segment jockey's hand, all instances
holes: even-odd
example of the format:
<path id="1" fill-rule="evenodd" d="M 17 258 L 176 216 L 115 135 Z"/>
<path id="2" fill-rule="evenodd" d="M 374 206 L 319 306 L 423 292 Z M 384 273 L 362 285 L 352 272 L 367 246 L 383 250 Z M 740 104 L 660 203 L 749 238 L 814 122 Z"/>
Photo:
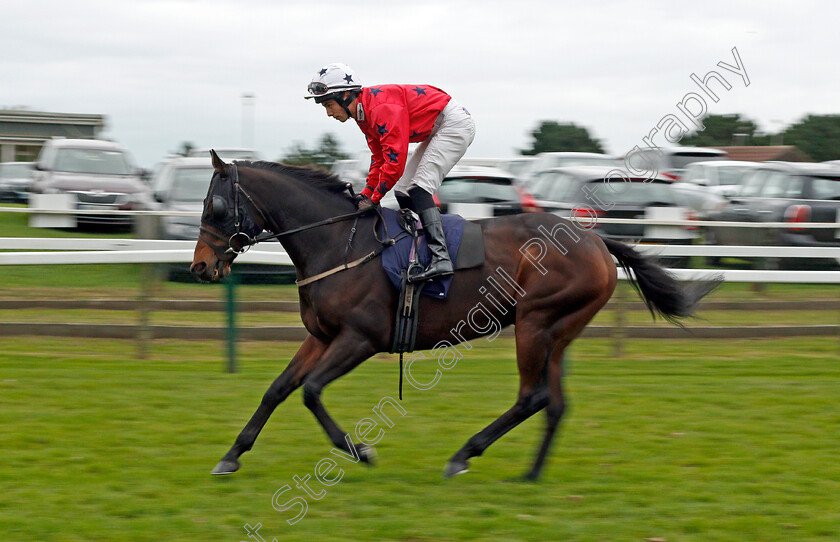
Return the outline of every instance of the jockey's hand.
<path id="1" fill-rule="evenodd" d="M 361 196 L 358 202 L 358 211 L 364 211 L 370 209 L 376 206 L 378 204 L 374 204 L 371 199 L 364 196 Z"/>

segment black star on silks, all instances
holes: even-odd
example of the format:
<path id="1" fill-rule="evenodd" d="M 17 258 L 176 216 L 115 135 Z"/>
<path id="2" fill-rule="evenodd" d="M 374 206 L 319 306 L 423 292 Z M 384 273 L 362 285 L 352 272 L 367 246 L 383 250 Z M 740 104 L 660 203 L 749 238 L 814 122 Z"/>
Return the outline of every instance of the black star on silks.
<path id="1" fill-rule="evenodd" d="M 424 88 L 418 87 L 413 88 L 415 89 L 411 89 L 416 92 L 417 92 L 417 96 L 424 95 L 426 95 L 426 91 Z"/>
<path id="2" fill-rule="evenodd" d="M 390 150 L 387 154 L 389 161 L 393 163 L 397 163 L 398 159 L 399 153 L 396 152 L 392 150 Z"/>
<path id="3" fill-rule="evenodd" d="M 380 135 L 384 135 L 390 132 L 386 129 L 387 123 L 382 123 L 384 124 L 376 124 L 377 131 Z"/>
<path id="4" fill-rule="evenodd" d="M 319 75 L 322 76 L 327 72 L 327 70 L 326 68 L 322 68 L 324 69 L 320 70 Z"/>
<path id="5" fill-rule="evenodd" d="M 351 75 L 346 73 L 344 78 L 345 80 L 348 84 L 352 82 L 353 80 Z"/>
<path id="6" fill-rule="evenodd" d="M 413 138 L 421 136 L 422 134 L 421 132 L 417 132 L 415 129 L 410 136 L 410 138 Z"/>
<path id="7" fill-rule="evenodd" d="M 385 182 L 381 182 L 377 189 L 380 194 L 383 195 L 387 192 L 388 188 L 386 183 Z"/>
<path id="8" fill-rule="evenodd" d="M 382 92 L 380 88 L 378 87 L 373 87 L 375 88 L 371 88 L 369 92 L 373 97 L 376 97 L 378 93 Z"/>

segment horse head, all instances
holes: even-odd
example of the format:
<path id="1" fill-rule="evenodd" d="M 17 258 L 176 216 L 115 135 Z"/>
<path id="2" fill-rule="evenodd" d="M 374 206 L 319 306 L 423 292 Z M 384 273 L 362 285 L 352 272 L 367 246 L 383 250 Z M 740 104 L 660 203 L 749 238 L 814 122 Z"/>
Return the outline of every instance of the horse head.
<path id="1" fill-rule="evenodd" d="M 240 194 L 238 174 L 236 164 L 227 164 L 211 149 L 211 154 L 214 171 L 203 206 L 200 231 L 195 250 L 193 262 L 190 268 L 191 273 L 202 281 L 210 281 L 226 277 L 230 272 L 230 266 L 237 255 L 246 251 L 250 246 L 252 239 L 264 229 L 263 220 L 259 217 L 254 217 Z"/>

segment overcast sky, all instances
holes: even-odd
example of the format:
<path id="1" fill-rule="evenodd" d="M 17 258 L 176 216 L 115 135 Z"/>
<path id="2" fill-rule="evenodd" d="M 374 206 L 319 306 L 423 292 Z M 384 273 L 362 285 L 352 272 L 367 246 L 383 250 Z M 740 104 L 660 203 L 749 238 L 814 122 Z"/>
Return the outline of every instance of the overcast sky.
<path id="1" fill-rule="evenodd" d="M 832 2 L 671 2 L 661 1 L 573 2 L 516 0 L 383 2 L 312 0 L 93 1 L 0 0 L 0 109 L 21 106 L 38 111 L 103 114 L 107 125 L 103 135 L 127 145 L 143 167 L 150 167 L 187 140 L 199 147 L 254 146 L 270 160 L 280 159 L 296 141 L 313 148 L 323 133 L 332 132 L 348 153 L 365 150 L 364 137 L 352 121 L 342 124 L 326 117 L 322 108 L 303 98 L 307 83 L 324 63 L 343 62 L 353 67 L 365 85 L 392 83 L 431 84 L 443 88 L 472 112 L 478 131 L 468 157 L 513 156 L 531 143 L 530 133 L 542 119 L 583 124 L 613 154 L 636 146 L 669 113 L 691 126 L 677 104 L 693 91 L 712 114 L 742 113 L 773 133 L 809 114 L 840 113 L 840 71 L 837 67 L 840 6 Z M 708 83 L 719 99 L 716 104 L 689 78 L 693 73 L 702 79 L 714 69 L 732 86 L 728 90 L 716 81 Z M 737 68 L 732 49 L 736 48 L 749 80 L 718 66 L 719 61 Z M 246 92 L 255 95 L 252 123 L 241 98 Z M 689 98 L 689 112 L 703 107 L 696 98 Z"/>

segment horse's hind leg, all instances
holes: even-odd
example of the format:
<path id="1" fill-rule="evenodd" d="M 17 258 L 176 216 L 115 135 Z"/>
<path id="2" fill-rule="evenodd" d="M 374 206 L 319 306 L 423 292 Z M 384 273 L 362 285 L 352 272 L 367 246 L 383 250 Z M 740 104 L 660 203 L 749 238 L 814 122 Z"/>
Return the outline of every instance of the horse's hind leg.
<path id="1" fill-rule="evenodd" d="M 512 407 L 484 429 L 470 438 L 467 442 L 448 462 L 444 474 L 446 478 L 468 471 L 470 458 L 479 456 L 494 442 L 547 405 L 549 401 L 549 390 L 547 386 L 545 369 L 551 350 L 550 338 L 537 326 L 532 326 L 525 322 L 517 322 L 516 336 L 517 359 L 520 376 L 520 387 L 516 403 Z"/>
<path id="2" fill-rule="evenodd" d="M 524 478 L 530 480 L 536 480 L 540 475 L 560 421 L 566 409 L 567 404 L 563 388 L 564 352 L 573 339 L 579 335 L 583 329 L 606 302 L 613 289 L 607 288 L 600 294 L 581 304 L 580 308 L 562 317 L 550 327 L 552 345 L 547 370 L 547 387 L 550 397 L 546 409 L 546 427 L 544 437 L 533 466 Z"/>
<path id="3" fill-rule="evenodd" d="M 566 409 L 566 401 L 562 383 L 563 371 L 563 355 L 564 347 L 558 347 L 552 354 L 551 359 L 547 368 L 548 384 L 547 388 L 550 394 L 550 398 L 546 407 L 546 427 L 543 441 L 540 447 L 532 469 L 523 477 L 528 480 L 536 480 L 540 475 L 560 421 Z"/>
<path id="4" fill-rule="evenodd" d="M 214 469 L 211 474 L 230 474 L 239 469 L 240 465 L 238 459 L 242 454 L 251 449 L 258 435 L 277 406 L 302 384 L 303 380 L 316 364 L 328 346 L 312 336 L 308 336 L 299 349 L 287 367 L 275 380 L 264 395 L 260 405 L 247 424 L 237 437 L 235 443 Z"/>

